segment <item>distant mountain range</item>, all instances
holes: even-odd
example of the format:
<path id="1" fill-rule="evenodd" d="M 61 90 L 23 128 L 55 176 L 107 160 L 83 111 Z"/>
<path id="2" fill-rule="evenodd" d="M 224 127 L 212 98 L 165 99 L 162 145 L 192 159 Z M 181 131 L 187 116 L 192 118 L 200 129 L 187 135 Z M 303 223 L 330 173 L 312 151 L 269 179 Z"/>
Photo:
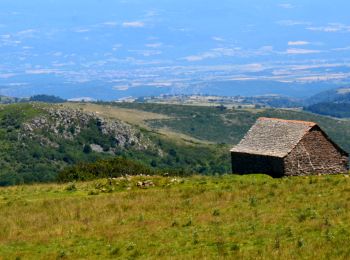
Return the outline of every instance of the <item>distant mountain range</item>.
<path id="1" fill-rule="evenodd" d="M 0 78 L 0 94 L 6 96 L 10 96 L 23 98 L 43 94 L 59 96 L 65 99 L 70 99 L 77 100 L 82 99 L 110 101 L 130 97 L 135 98 L 151 96 L 168 95 L 199 95 L 236 96 L 252 96 L 277 95 L 300 99 L 309 98 L 321 92 L 336 88 L 344 87 L 346 83 L 322 82 L 282 82 L 270 80 L 217 80 L 195 79 L 187 78 L 170 83 L 149 81 L 150 82 L 140 82 L 136 84 L 124 82 L 122 83 L 113 83 L 102 80 L 96 80 L 89 82 L 64 82 L 64 79 L 56 78 L 52 79 L 48 76 L 44 77 L 37 75 L 30 78 L 26 77 L 20 80 L 25 82 L 36 79 L 34 83 L 29 83 L 20 87 L 6 87 L 11 82 Z"/>

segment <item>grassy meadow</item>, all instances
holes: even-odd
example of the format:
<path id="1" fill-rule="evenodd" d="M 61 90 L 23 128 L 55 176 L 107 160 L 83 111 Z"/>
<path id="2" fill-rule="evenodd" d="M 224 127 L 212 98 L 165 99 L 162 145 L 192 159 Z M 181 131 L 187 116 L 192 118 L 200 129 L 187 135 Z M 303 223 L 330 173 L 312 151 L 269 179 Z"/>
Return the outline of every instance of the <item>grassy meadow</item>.
<path id="1" fill-rule="evenodd" d="M 226 175 L 218 177 L 197 176 L 185 178 L 140 176 L 107 180 L 107 179 L 81 183 L 29 185 L 0 188 L 0 259 L 202 259 L 348 259 L 350 255 L 350 177 L 342 175 L 330 176 L 299 177 L 276 179 L 263 175 L 240 176 L 232 175 Z"/>

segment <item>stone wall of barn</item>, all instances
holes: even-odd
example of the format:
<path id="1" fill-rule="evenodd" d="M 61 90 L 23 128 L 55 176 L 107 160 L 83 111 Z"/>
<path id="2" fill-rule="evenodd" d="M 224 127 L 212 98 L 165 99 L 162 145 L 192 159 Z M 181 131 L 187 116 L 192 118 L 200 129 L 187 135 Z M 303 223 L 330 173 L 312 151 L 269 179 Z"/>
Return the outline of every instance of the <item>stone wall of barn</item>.
<path id="1" fill-rule="evenodd" d="M 283 158 L 279 158 L 275 157 L 258 155 L 249 154 L 234 152 L 231 153 L 232 159 L 232 172 L 235 174 L 248 174 L 259 173 L 266 174 L 270 175 L 274 177 L 281 177 L 284 172 L 283 162 Z"/>
<path id="2" fill-rule="evenodd" d="M 299 175 L 322 174 L 329 174 L 344 173 L 348 171 L 348 157 L 340 152 L 325 136 L 317 127 L 308 132 L 299 143 L 284 160 L 285 166 L 285 175 Z"/>

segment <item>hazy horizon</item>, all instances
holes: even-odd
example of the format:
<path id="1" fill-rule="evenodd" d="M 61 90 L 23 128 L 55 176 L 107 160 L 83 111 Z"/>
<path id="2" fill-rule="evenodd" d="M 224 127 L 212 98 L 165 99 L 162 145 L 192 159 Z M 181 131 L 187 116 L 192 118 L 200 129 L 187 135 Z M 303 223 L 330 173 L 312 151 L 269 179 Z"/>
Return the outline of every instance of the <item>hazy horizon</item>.
<path id="1" fill-rule="evenodd" d="M 206 94 L 217 93 L 225 95 L 283 94 L 304 97 L 320 90 L 348 84 L 350 76 L 350 18 L 348 14 L 350 3 L 344 0 L 328 1 L 243 1 L 191 1 L 91 0 L 87 1 L 77 0 L 43 1 L 3 0 L 0 5 L 0 53 L 2 61 L 0 67 L 0 95 L 27 96 L 41 93 L 59 95 L 66 98 L 86 96 L 98 99 L 114 99 L 126 96 L 137 96 L 170 93 L 199 93 Z M 289 91 L 290 86 L 294 86 L 293 91 Z M 313 90 L 307 91 L 310 84 Z"/>

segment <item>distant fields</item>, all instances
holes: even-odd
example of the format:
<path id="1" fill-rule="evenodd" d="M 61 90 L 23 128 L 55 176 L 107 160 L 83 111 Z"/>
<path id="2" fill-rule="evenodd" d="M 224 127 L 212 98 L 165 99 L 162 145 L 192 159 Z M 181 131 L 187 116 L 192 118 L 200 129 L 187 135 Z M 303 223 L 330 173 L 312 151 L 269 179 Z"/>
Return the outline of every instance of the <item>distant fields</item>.
<path id="1" fill-rule="evenodd" d="M 350 178 L 343 175 L 329 176 L 300 177 L 275 179 L 262 175 L 241 176 L 225 175 L 220 177 L 205 177 L 197 176 L 186 178 L 160 177 L 137 177 L 58 185 L 51 184 L 0 188 L 0 259 L 166 259 L 209 259 L 216 258 L 247 259 L 348 259 L 350 255 Z M 147 188 L 138 187 L 137 182 L 151 180 L 155 186 Z"/>

